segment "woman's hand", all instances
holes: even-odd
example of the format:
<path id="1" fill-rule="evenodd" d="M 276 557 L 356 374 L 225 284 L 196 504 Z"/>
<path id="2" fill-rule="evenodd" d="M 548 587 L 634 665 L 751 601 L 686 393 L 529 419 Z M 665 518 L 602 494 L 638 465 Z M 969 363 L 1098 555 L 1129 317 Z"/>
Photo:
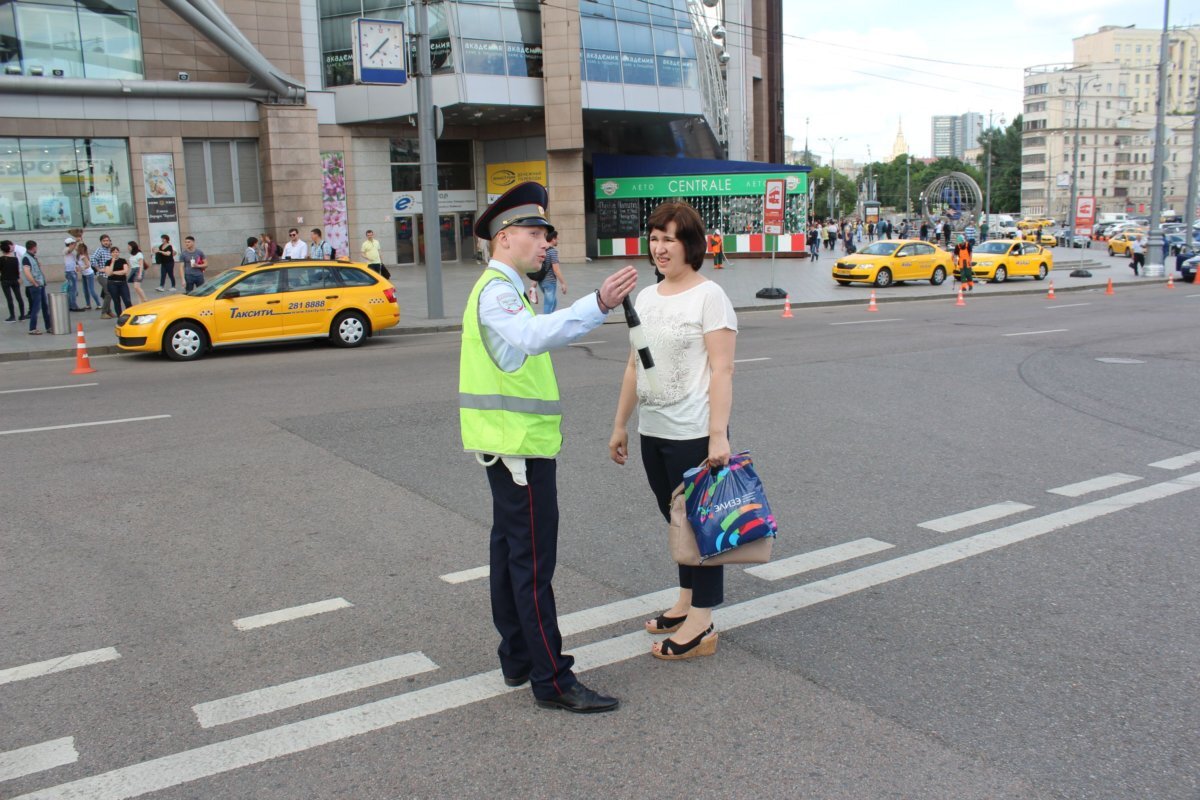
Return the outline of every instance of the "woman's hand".
<path id="1" fill-rule="evenodd" d="M 723 467 L 728 464 L 731 456 L 730 445 L 727 435 L 723 434 L 719 435 L 710 435 L 709 440 L 709 449 L 707 461 L 708 465 L 713 468 Z"/>
<path id="2" fill-rule="evenodd" d="M 614 428 L 609 442 L 610 458 L 616 463 L 623 466 L 626 462 L 628 454 L 628 435 L 626 430 L 622 428 Z"/>

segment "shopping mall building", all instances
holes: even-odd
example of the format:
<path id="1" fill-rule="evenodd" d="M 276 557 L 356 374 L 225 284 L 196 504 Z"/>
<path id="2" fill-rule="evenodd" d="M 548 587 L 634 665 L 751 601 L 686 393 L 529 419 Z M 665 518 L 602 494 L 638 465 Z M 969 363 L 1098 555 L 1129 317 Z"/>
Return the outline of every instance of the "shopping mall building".
<path id="1" fill-rule="evenodd" d="M 321 226 L 337 251 L 356 257 L 365 229 L 375 230 L 388 264 L 421 263 L 423 230 L 415 87 L 355 84 L 352 21 L 361 18 L 415 22 L 409 0 L 12 0 L 0 4 L 0 104 L 0 238 L 41 240 L 43 260 L 52 266 L 66 231 L 82 227 L 90 246 L 106 231 L 119 243 L 192 235 L 218 266 L 238 262 L 248 236 Z M 441 251 L 445 262 L 474 262 L 478 250 L 471 226 L 492 197 L 522 178 L 546 183 L 565 261 L 609 253 L 643 217 L 651 198 L 605 197 L 615 179 L 663 177 L 613 173 L 679 162 L 706 176 L 778 172 L 782 156 L 781 0 L 443 0 L 429 4 L 433 99 L 442 119 L 437 154 Z M 761 191 L 746 180 L 726 181 L 729 192 L 700 201 L 710 227 L 753 234 Z M 616 156 L 602 175 L 593 173 L 597 156 Z M 789 201 L 790 218 L 799 213 L 802 191 Z"/>

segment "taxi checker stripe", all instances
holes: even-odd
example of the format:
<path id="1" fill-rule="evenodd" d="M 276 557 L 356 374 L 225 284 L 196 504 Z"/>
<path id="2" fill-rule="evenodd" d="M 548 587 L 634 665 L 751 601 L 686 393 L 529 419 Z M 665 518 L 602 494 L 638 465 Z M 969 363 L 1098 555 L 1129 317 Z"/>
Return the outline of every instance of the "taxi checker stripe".
<path id="1" fill-rule="evenodd" d="M 561 415 L 561 403 L 557 401 L 547 401 L 528 398 L 513 397 L 502 395 L 480 395 L 464 393 L 460 393 L 459 407 L 480 410 L 498 410 L 548 415 Z"/>

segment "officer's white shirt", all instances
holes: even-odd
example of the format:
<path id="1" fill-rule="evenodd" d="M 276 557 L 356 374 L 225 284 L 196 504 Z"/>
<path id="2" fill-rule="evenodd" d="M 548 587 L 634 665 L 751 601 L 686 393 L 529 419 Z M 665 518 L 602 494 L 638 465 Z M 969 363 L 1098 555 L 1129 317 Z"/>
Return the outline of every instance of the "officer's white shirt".
<path id="1" fill-rule="evenodd" d="M 603 323 L 606 315 L 600 308 L 598 298 L 594 292 L 580 298 L 568 307 L 560 309 L 551 314 L 535 315 L 525 308 L 522 297 L 524 283 L 513 268 L 493 258 L 488 267 L 503 274 L 507 281 L 497 279 L 486 285 L 479 297 L 479 317 L 483 341 L 499 367 L 508 373 L 518 369 L 526 356 L 536 355 L 568 344 Z"/>

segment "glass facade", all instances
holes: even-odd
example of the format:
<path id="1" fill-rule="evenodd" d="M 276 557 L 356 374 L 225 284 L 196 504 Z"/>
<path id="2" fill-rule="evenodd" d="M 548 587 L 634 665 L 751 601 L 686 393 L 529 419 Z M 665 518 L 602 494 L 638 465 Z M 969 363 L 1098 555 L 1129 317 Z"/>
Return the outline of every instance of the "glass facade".
<path id="1" fill-rule="evenodd" d="M 592 81 L 673 87 L 698 88 L 697 60 L 692 22 L 684 0 L 580 0 L 583 71 L 584 79 Z"/>
<path id="2" fill-rule="evenodd" d="M 470 190 L 474 188 L 472 146 L 469 140 L 437 140 L 437 173 L 438 189 L 442 191 L 457 190 Z M 390 144 L 390 160 L 393 192 L 421 191 L 419 146 L 417 139 L 391 139 Z"/>
<path id="3" fill-rule="evenodd" d="M 103 2 L 73 2 L 69 0 L 2 0 L 0 7 L 0 66 L 20 68 L 22 74 L 55 77 L 105 79 L 141 79 L 144 73 L 136 0 L 107 0 Z"/>
<path id="4" fill-rule="evenodd" d="M 687 0 L 580 0 L 583 75 L 586 80 L 652 86 L 699 88 L 696 46 Z M 432 56 L 435 73 L 458 72 L 513 77 L 542 77 L 543 61 L 540 14 L 537 0 L 445 0 L 429 5 Z M 405 20 L 412 25 L 412 12 L 406 0 L 319 0 L 322 57 L 325 87 L 346 85 L 353 81 L 351 21 L 358 16 Z"/>
<path id="5" fill-rule="evenodd" d="M 0 138 L 0 231 L 50 229 L 133 225 L 135 221 L 132 199 L 128 143 L 121 139 Z"/>

